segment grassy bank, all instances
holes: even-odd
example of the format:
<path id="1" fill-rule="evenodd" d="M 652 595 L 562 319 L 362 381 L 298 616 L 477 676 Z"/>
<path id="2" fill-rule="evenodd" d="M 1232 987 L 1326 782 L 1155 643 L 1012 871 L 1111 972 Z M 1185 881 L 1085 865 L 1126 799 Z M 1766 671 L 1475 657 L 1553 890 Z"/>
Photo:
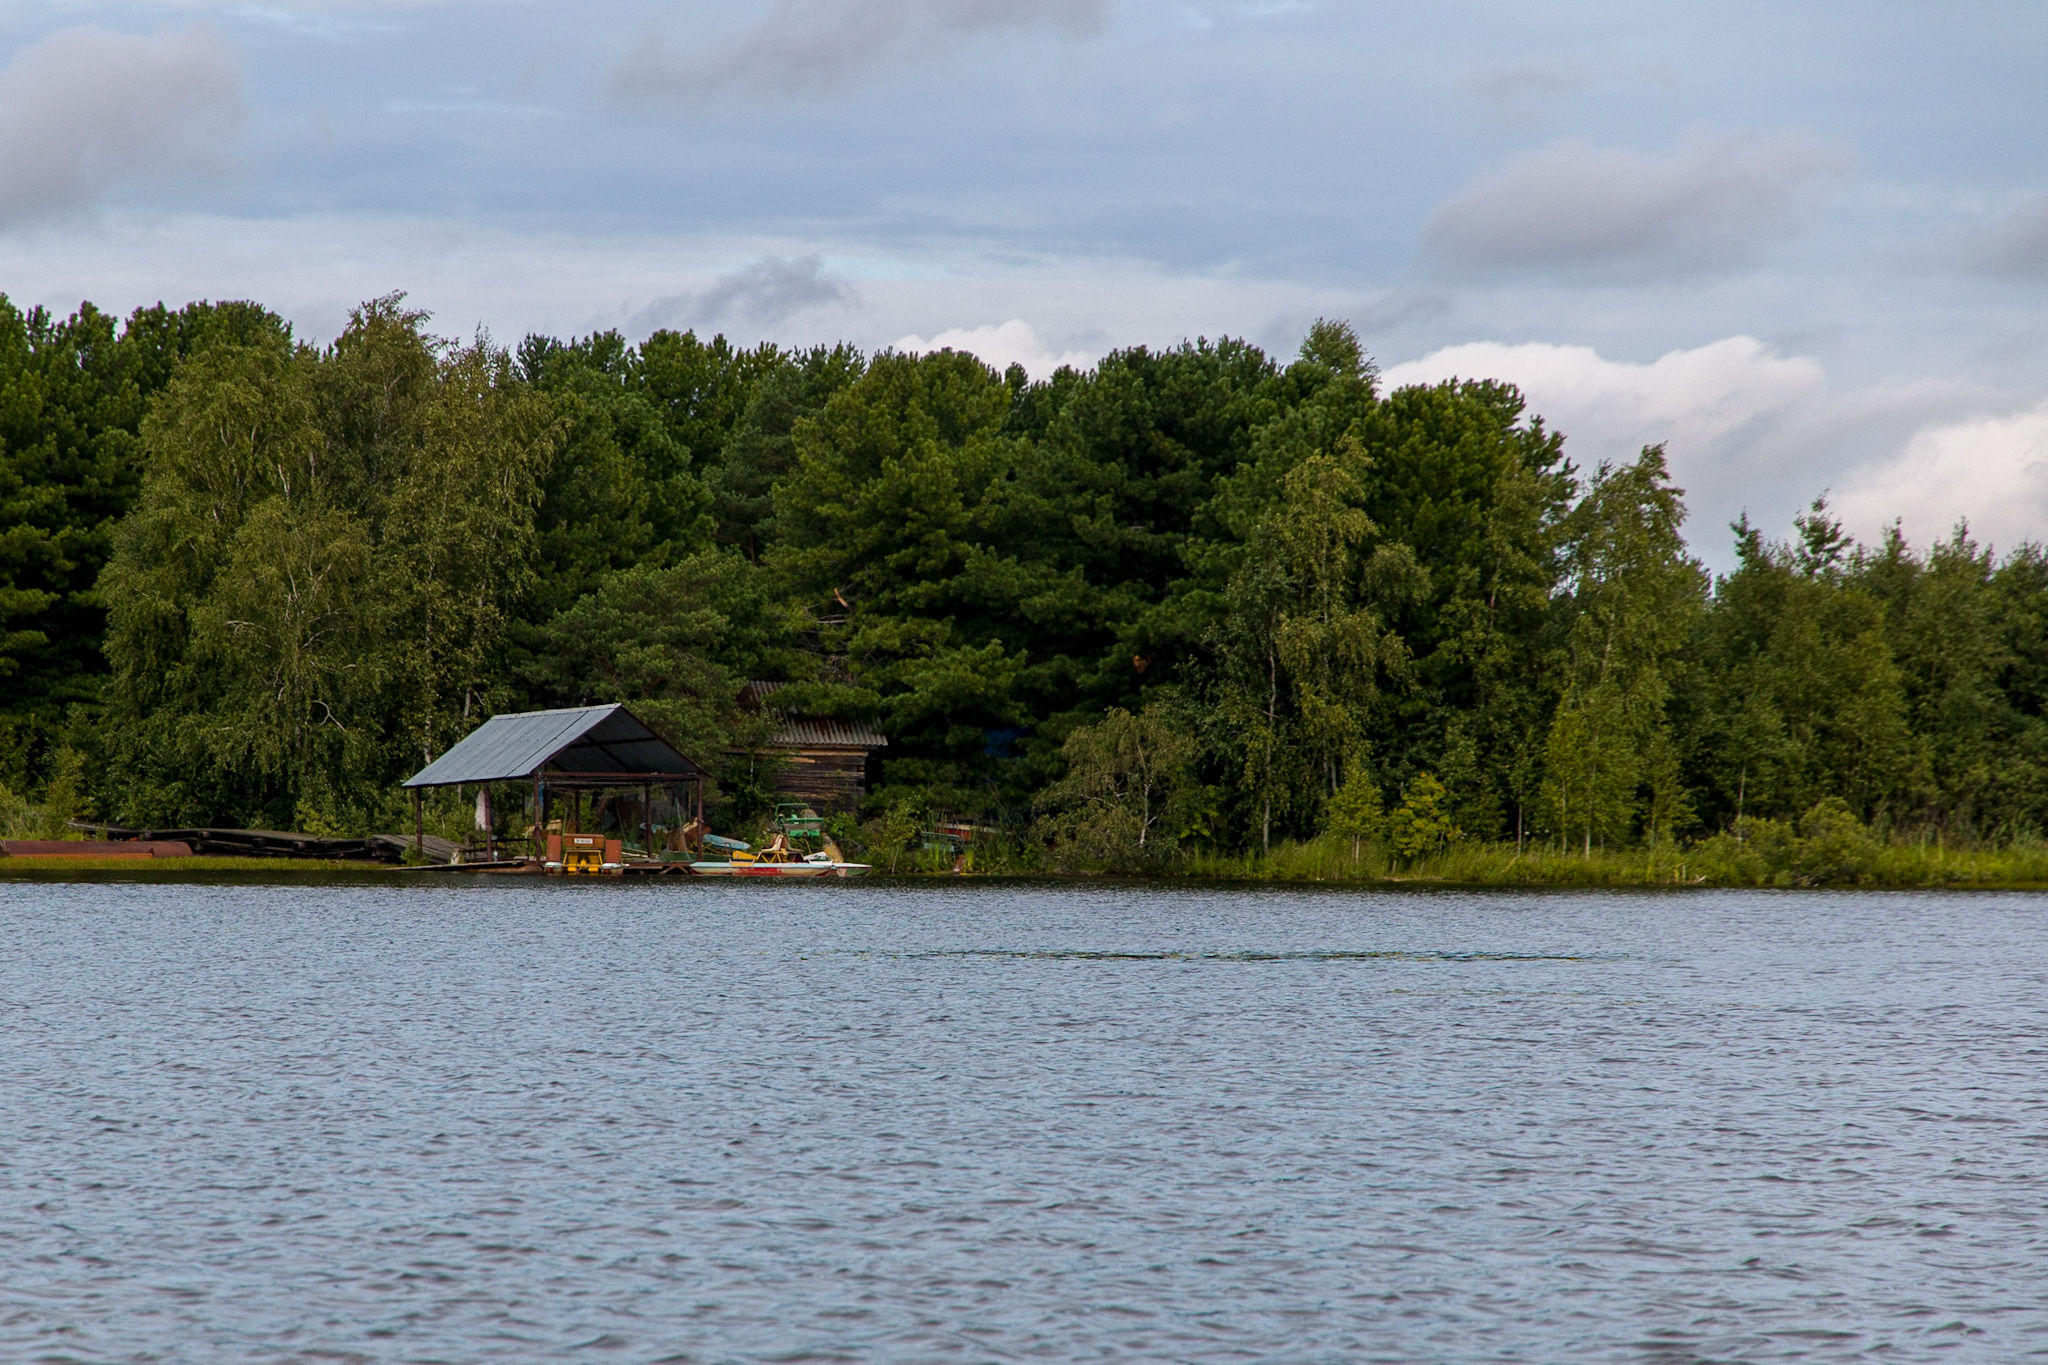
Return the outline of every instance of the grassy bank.
<path id="1" fill-rule="evenodd" d="M 981 875 L 1120 874 L 1250 881 L 1350 884 L 1430 883 L 1479 886 L 1632 887 L 1819 887 L 2048 889 L 2048 841 L 2025 839 L 1994 846 L 1954 847 L 1935 837 L 1887 840 L 1831 809 L 1818 808 L 1797 825 L 1765 820 L 1745 821 L 1740 832 L 1657 849 L 1586 850 L 1552 844 L 1457 841 L 1416 859 L 1398 858 L 1383 843 L 1332 836 L 1280 843 L 1267 856 L 1186 850 L 1159 857 L 1133 857 L 1108 865 L 1086 862 L 1029 839 L 995 840 L 973 846 L 965 871 Z M 891 862 L 885 855 L 874 859 L 882 872 L 941 874 L 953 871 L 950 854 L 918 851 Z"/>
<path id="2" fill-rule="evenodd" d="M 1844 849 L 1808 840 L 1735 839 L 1723 835 L 1679 850 L 1582 851 L 1466 841 L 1414 861 L 1398 860 L 1377 845 L 1327 837 L 1278 845 L 1269 856 L 1196 853 L 1125 869 L 1061 866 L 1030 845 L 978 846 L 966 865 L 969 874 L 1000 876 L 1064 874 L 1081 878 L 1110 874 L 1245 881 L 1371 885 L 1424 884 L 1513 887 L 1811 887 L 2048 889 L 2048 843 L 2023 843 L 1997 848 L 1953 849 L 1932 841 L 1883 845 L 1870 840 Z M 121 881 L 172 882 L 187 880 L 333 881 L 336 877 L 387 882 L 400 875 L 397 868 L 365 863 L 298 859 L 199 856 L 173 859 L 38 857 L 0 858 L 0 881 Z M 898 860 L 896 875 L 952 875 L 951 855 L 919 854 Z"/>
<path id="3" fill-rule="evenodd" d="M 1844 850 L 1800 841 L 1773 843 L 1720 836 L 1677 850 L 1583 851 L 1496 843 L 1461 843 L 1409 863 L 1367 844 L 1354 853 L 1351 841 L 1327 838 L 1277 847 L 1269 857 L 1194 855 L 1181 868 L 1188 875 L 1234 879 L 1310 882 L 1428 882 L 1470 885 L 1596 887 L 1704 886 L 1717 887 L 2048 888 L 2048 843 L 1958 850 L 1935 843 L 1869 844 Z"/>

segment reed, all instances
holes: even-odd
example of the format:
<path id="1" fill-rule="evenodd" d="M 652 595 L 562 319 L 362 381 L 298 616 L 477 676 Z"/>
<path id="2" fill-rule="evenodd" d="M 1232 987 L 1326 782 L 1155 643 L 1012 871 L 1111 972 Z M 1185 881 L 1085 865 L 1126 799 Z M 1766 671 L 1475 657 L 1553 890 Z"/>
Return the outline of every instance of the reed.
<path id="1" fill-rule="evenodd" d="M 1853 856 L 1819 861 L 1799 845 L 1760 848 L 1723 836 L 1680 847 L 1585 852 L 1531 844 L 1463 842 L 1409 863 L 1368 842 L 1354 851 L 1351 840 L 1326 837 L 1277 845 L 1268 856 L 1196 852 L 1172 870 L 1180 875 L 1234 880 L 1374 884 L 1429 883 L 1487 886 L 1641 887 L 1645 886 L 1954 888 L 2025 889 L 2048 887 L 2048 842 L 2022 841 L 1998 847 L 1946 848 L 1933 841 L 1872 842 L 1853 850 Z"/>

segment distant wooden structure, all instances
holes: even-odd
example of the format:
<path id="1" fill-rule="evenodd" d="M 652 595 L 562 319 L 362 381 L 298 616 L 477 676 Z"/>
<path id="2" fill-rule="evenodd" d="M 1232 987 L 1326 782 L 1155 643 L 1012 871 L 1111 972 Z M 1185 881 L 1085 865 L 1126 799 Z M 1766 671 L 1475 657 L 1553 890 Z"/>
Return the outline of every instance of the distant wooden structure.
<path id="1" fill-rule="evenodd" d="M 184 841 L 158 840 L 111 840 L 64 839 L 60 840 L 0 840 L 0 857 L 128 858 L 143 859 L 195 856 L 192 846 Z"/>
<path id="2" fill-rule="evenodd" d="M 566 833 L 580 830 L 585 795 L 621 790 L 638 793 L 645 853 L 652 858 L 655 851 L 654 794 L 659 789 L 684 813 L 701 816 L 704 771 L 621 705 L 613 704 L 495 716 L 403 784 L 414 794 L 416 854 L 426 852 L 419 795 L 426 789 L 512 782 L 530 784 L 536 831 L 546 831 L 552 809 L 566 797 Z"/>
<path id="3" fill-rule="evenodd" d="M 872 754 L 887 746 L 888 738 L 861 723 L 791 714 L 776 706 L 772 698 L 786 686 L 779 682 L 755 680 L 743 687 L 740 698 L 743 707 L 768 710 L 781 722 L 767 744 L 768 751 L 785 764 L 773 779 L 777 793 L 789 799 L 801 801 L 821 812 L 856 808 L 867 793 L 867 768 Z"/>
<path id="4" fill-rule="evenodd" d="M 127 846 L 167 841 L 187 847 L 190 852 L 203 856 L 345 860 L 400 861 L 413 837 L 394 834 L 372 835 L 365 838 L 333 838 L 292 832 L 209 827 L 143 828 L 117 826 L 99 822 L 71 821 L 69 827 L 104 840 L 122 841 Z M 441 844 L 453 848 L 447 841 L 428 839 L 428 845 Z"/>

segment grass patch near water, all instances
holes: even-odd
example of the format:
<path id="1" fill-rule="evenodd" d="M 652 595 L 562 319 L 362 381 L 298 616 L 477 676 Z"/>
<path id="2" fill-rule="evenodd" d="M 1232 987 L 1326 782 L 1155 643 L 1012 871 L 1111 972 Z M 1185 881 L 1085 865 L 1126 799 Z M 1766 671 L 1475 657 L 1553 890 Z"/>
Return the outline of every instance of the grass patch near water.
<path id="1" fill-rule="evenodd" d="M 1462 842 L 1408 864 L 1367 842 L 1355 852 L 1351 840 L 1328 837 L 1277 846 L 1269 857 L 1195 854 L 1177 869 L 1185 875 L 1259 881 L 1361 883 L 1435 883 L 1469 885 L 1591 887 L 1703 886 L 1708 887 L 1816 887 L 2048 889 L 2048 843 L 2021 843 L 2001 848 L 1947 849 L 1933 843 L 1895 844 L 1866 843 L 1834 858 L 1817 857 L 1811 847 L 1764 845 L 1721 836 L 1679 849 L 1582 852 L 1547 846 Z"/>

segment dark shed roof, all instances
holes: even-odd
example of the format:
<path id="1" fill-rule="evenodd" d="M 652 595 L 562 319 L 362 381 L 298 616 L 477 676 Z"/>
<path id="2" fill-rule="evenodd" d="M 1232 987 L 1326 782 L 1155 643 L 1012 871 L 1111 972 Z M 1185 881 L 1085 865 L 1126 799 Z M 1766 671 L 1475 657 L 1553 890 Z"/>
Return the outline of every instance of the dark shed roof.
<path id="1" fill-rule="evenodd" d="M 642 723 L 621 704 L 607 705 L 495 716 L 403 784 L 407 787 L 428 787 L 529 778 L 550 765 L 554 771 L 574 776 L 695 777 L 704 771 Z"/>
<path id="2" fill-rule="evenodd" d="M 888 746 L 888 738 L 865 725 L 851 721 L 790 715 L 774 705 L 771 698 L 786 686 L 783 682 L 754 680 L 744 685 L 741 692 L 741 704 L 752 707 L 764 707 L 779 714 L 783 724 L 769 742 L 777 748 L 844 748 L 875 749 Z"/>

